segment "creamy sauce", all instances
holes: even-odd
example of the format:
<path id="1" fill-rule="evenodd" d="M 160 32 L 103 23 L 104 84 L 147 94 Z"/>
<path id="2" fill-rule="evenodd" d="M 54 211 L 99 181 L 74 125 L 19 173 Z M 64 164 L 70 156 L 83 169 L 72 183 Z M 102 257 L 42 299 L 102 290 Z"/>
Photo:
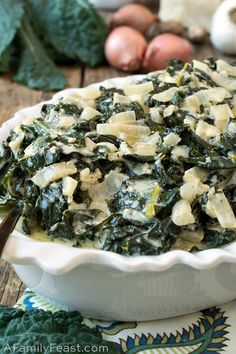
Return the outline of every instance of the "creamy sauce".
<path id="1" fill-rule="evenodd" d="M 71 240 L 69 240 L 58 238 L 51 239 L 51 237 L 49 237 L 45 231 L 38 227 L 32 231 L 31 235 L 27 235 L 31 238 L 37 241 L 42 242 L 53 242 L 62 244 L 73 245 L 73 241 Z M 16 230 L 20 232 L 23 233 L 22 228 L 21 228 Z"/>
<path id="2" fill-rule="evenodd" d="M 37 241 L 42 242 L 51 242 L 55 243 L 64 244 L 68 245 L 73 246 L 74 241 L 73 240 L 69 240 L 58 238 L 51 239 L 46 233 L 45 231 L 39 228 L 38 228 L 34 230 L 33 231 L 32 233 L 29 237 Z M 87 241 L 83 243 L 83 244 L 80 248 L 100 249 L 99 245 L 92 241 Z M 17 230 L 20 232 L 22 232 L 22 228 L 21 230 Z"/>
<path id="3" fill-rule="evenodd" d="M 38 227 L 33 230 L 31 235 L 25 235 L 37 241 L 42 242 L 54 242 L 62 244 L 72 245 L 73 244 L 73 240 L 69 240 L 56 238 L 52 239 L 48 236 L 46 232 L 39 227 Z M 0 208 L 0 220 L 2 220 L 8 213 L 10 209 L 5 207 L 6 208 Z M 15 230 L 23 234 L 24 234 L 23 230 L 22 229 L 22 219 L 21 217 L 16 225 Z"/>

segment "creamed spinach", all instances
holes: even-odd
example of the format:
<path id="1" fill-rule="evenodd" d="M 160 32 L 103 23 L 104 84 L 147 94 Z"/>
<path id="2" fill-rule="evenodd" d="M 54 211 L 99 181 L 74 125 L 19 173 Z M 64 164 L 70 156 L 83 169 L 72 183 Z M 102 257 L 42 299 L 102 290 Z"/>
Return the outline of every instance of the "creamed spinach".
<path id="1" fill-rule="evenodd" d="M 120 87 L 92 87 L 71 93 L 54 102 L 43 104 L 40 115 L 29 117 L 11 131 L 7 139 L 2 143 L 0 151 L 0 205 L 11 207 L 18 203 L 22 206 L 22 229 L 30 236 L 38 226 L 52 239 L 70 240 L 72 245 L 78 247 L 93 247 L 126 255 L 158 255 L 173 249 L 182 249 L 190 251 L 222 246 L 236 240 L 236 68 L 220 60 L 216 61 L 210 59 L 202 62 L 195 60 L 190 64 L 174 61 L 169 62 L 167 69 L 150 74 L 140 81 Z"/>

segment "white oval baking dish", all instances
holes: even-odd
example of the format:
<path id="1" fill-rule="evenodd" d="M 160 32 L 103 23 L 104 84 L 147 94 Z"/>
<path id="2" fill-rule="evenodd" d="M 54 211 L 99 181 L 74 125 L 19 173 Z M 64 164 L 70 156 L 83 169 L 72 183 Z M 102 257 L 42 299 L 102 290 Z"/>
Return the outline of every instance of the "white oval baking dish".
<path id="1" fill-rule="evenodd" d="M 185 251 L 172 251 L 160 256 L 125 257 L 114 253 L 91 249 L 80 249 L 60 244 L 48 242 L 38 242 L 14 230 L 8 241 L 4 251 L 4 259 L 11 262 L 18 275 L 31 290 L 71 310 L 78 309 L 83 315 L 98 318 L 127 321 L 138 321 L 158 319 L 185 314 L 232 300 L 236 297 L 236 242 L 219 249 L 211 249 L 192 254 Z M 4 140 L 14 126 L 29 116 L 38 116 L 43 102 L 35 106 L 18 111 L 13 118 L 5 123 L 0 129 L 0 141 Z M 130 82 L 135 82 L 143 76 L 132 76 L 130 77 L 107 80 L 96 85 L 110 87 L 114 86 L 121 87 Z M 73 91 L 80 92 L 84 89 L 68 89 L 55 94 L 52 100 L 57 100 L 61 97 L 68 95 Z"/>

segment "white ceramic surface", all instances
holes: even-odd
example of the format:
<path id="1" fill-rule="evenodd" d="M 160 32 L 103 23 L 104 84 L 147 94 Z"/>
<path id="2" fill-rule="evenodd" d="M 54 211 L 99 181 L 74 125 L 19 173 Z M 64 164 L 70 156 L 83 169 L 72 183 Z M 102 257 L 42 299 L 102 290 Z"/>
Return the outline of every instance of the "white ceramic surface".
<path id="1" fill-rule="evenodd" d="M 185 314 L 223 303 L 236 298 L 236 242 L 221 249 L 206 250 L 193 254 L 183 251 L 172 251 L 160 256 L 125 257 L 114 253 L 89 249 L 80 249 L 54 243 L 42 243 L 31 239 L 15 231 L 8 241 L 4 251 L 4 258 L 11 263 L 20 277 L 31 290 L 55 302 L 63 305 L 69 309 L 77 309 L 85 315 L 98 318 L 126 321 L 136 320 L 136 321 L 157 319 Z M 39 116 L 42 103 L 35 106 L 24 109 L 18 112 L 0 128 L 0 141 L 4 140 L 9 133 L 10 129 L 29 116 Z M 108 87 L 116 86 L 122 88 L 127 82 L 134 82 L 143 76 L 133 76 L 129 77 L 112 79 L 95 85 L 102 85 Z M 73 92 L 81 93 L 83 89 L 69 89 L 57 93 L 52 100 L 56 100 Z"/>
<path id="2" fill-rule="evenodd" d="M 116 9 L 120 7 L 128 4 L 134 2 L 131 0 L 89 0 L 94 6 L 98 8 L 109 9 Z"/>

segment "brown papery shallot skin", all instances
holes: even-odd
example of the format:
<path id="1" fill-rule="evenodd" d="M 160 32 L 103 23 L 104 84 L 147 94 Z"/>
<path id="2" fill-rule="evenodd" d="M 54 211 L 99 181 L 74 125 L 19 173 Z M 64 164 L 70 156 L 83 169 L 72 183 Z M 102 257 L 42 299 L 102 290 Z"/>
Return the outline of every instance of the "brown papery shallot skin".
<path id="1" fill-rule="evenodd" d="M 140 4 L 130 4 L 120 8 L 112 17 L 111 20 L 111 28 L 114 28 L 120 26 L 128 26 L 133 28 L 143 34 L 146 34 L 150 28 L 155 22 L 159 20 L 158 16 L 153 14 L 148 8 Z"/>
<path id="2" fill-rule="evenodd" d="M 166 33 L 155 37 L 150 43 L 147 49 L 143 63 L 143 67 L 147 72 L 164 69 L 166 66 L 166 60 L 179 59 L 184 62 L 188 62 L 191 58 L 192 53 L 193 51 L 193 47 L 191 43 L 187 40 L 176 35 L 170 33 Z"/>
<path id="3" fill-rule="evenodd" d="M 105 54 L 106 58 L 110 65 L 123 71 L 128 72 L 134 72 L 139 71 L 142 65 L 143 60 L 147 46 L 147 43 L 143 35 L 134 29 L 124 26 L 120 26 L 122 27 L 118 27 L 111 32 L 108 37 L 105 44 Z"/>

